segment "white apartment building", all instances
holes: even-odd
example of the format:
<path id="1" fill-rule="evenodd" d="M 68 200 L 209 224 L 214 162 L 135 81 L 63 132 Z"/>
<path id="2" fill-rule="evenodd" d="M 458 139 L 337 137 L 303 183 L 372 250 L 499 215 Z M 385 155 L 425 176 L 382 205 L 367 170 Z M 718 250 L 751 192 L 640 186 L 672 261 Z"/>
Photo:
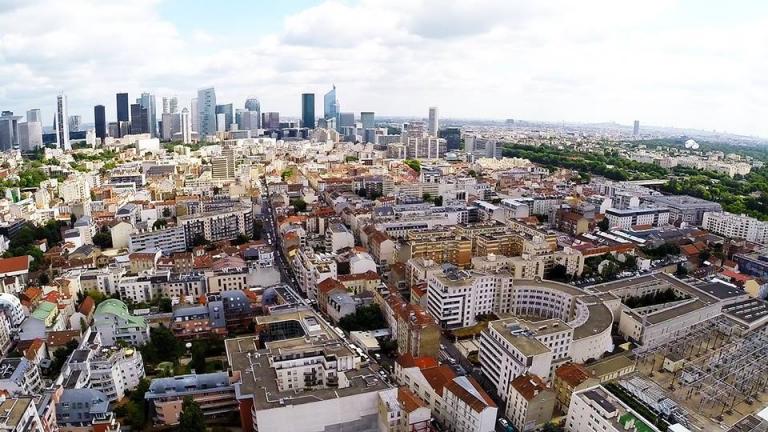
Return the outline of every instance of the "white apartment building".
<path id="1" fill-rule="evenodd" d="M 657 226 L 661 226 L 669 224 L 670 212 L 668 208 L 652 207 L 654 208 L 629 208 L 625 209 L 617 208 L 611 208 L 606 211 L 605 215 L 609 222 L 610 227 L 628 229 L 634 226 L 642 225 Z"/>
<path id="2" fill-rule="evenodd" d="M 123 348 L 116 346 L 108 346 L 102 345 L 100 334 L 96 331 L 89 329 L 84 334 L 80 347 L 72 353 L 59 379 L 63 382 L 67 382 L 100 391 L 112 402 L 118 401 L 125 397 L 125 393 L 136 388 L 140 380 L 145 376 L 143 360 L 140 352 L 133 348 Z"/>
<path id="3" fill-rule="evenodd" d="M 627 430 L 646 430 L 656 432 L 661 432 L 654 425 L 635 412 L 601 386 L 592 387 L 574 392 L 572 396 L 564 429 L 568 432 L 599 431 L 604 432 L 622 432 Z M 632 425 L 638 428 L 633 429 Z M 643 423 L 643 428 L 639 423 Z"/>
<path id="4" fill-rule="evenodd" d="M 431 410 L 433 415 L 445 430 L 453 432 L 490 432 L 494 431 L 498 409 L 492 400 L 477 382 L 473 378 L 464 376 L 456 376 L 452 369 L 446 365 L 438 366 L 426 366 L 422 368 L 409 363 L 410 355 L 399 357 L 395 366 L 398 384 L 405 386 L 422 400 Z"/>
<path id="5" fill-rule="evenodd" d="M 730 238 L 737 239 L 744 239 L 751 242 L 762 244 L 768 243 L 768 223 L 763 222 L 751 217 L 744 215 L 737 215 L 732 213 L 722 212 L 705 212 L 703 218 L 702 227 L 710 232 Z"/>
<path id="6" fill-rule="evenodd" d="M 6 391 L 11 395 L 15 396 L 28 395 L 37 395 L 43 388 L 43 384 L 38 366 L 24 357 L 6 357 L 0 361 L 0 388 Z"/>
<path id="7" fill-rule="evenodd" d="M 354 248 L 355 243 L 353 234 L 346 226 L 340 223 L 330 224 L 325 232 L 326 246 L 326 251 L 330 253 L 338 253 L 341 249 L 348 248 Z"/>
<path id="8" fill-rule="evenodd" d="M 427 280 L 428 288 L 428 310 L 438 321 L 443 328 L 452 328 L 467 327 L 476 324 L 476 315 L 487 314 L 496 311 L 496 294 L 500 291 L 511 291 L 512 278 L 508 277 L 503 277 L 498 274 L 482 273 L 456 270 L 454 271 L 431 274 Z"/>
<path id="9" fill-rule="evenodd" d="M 98 305 L 94 314 L 94 328 L 98 332 L 103 344 L 107 346 L 115 345 L 119 339 L 133 346 L 139 346 L 144 344 L 149 338 L 149 326 L 143 318 L 131 315 L 126 305 L 118 299 L 107 299 Z"/>
<path id="10" fill-rule="evenodd" d="M 130 234 L 128 246 L 129 252 L 131 253 L 147 249 L 161 250 L 163 254 L 169 255 L 174 252 L 182 252 L 186 250 L 187 246 L 184 227 L 178 226 L 172 228 L 135 232 Z"/>
<path id="11" fill-rule="evenodd" d="M 4 414 L 0 419 L 0 430 L 10 432 L 44 431 L 45 429 L 38 414 L 34 398 L 30 397 L 12 397 L 0 396 L 0 409 Z"/>
<path id="12" fill-rule="evenodd" d="M 299 288 L 311 299 L 317 299 L 317 285 L 325 279 L 337 277 L 337 265 L 332 254 L 317 254 L 310 248 L 304 248 L 299 250 L 293 259 L 292 264 Z"/>
<path id="13" fill-rule="evenodd" d="M 252 208 L 249 206 L 240 205 L 229 209 L 224 208 L 218 211 L 213 211 L 182 216 L 177 217 L 178 225 L 184 229 L 187 244 L 192 245 L 197 236 L 202 236 L 207 240 L 213 242 L 235 239 L 239 235 L 252 235 L 253 229 Z"/>

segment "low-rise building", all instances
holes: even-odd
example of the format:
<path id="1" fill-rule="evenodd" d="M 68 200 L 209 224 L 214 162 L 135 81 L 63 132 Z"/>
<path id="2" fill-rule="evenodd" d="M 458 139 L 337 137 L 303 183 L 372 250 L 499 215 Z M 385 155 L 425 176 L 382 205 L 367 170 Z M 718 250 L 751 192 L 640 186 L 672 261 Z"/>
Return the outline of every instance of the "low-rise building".
<path id="1" fill-rule="evenodd" d="M 158 425 L 173 425 L 178 424 L 184 398 L 189 396 L 198 403 L 205 417 L 223 416 L 237 410 L 238 406 L 232 379 L 225 371 L 205 374 L 193 374 L 154 379 L 150 384 L 149 389 L 144 398 L 150 403 L 153 422 Z"/>
<path id="2" fill-rule="evenodd" d="M 525 374 L 517 377 L 511 382 L 507 399 L 506 416 L 517 429 L 522 432 L 527 432 L 535 430 L 551 420 L 555 404 L 555 393 L 536 375 Z"/>
<path id="3" fill-rule="evenodd" d="M 594 431 L 617 432 L 634 429 L 652 432 L 660 432 L 653 424 L 631 409 L 620 400 L 600 385 L 573 393 L 565 424 L 565 431 L 570 432 Z"/>
<path id="4" fill-rule="evenodd" d="M 141 317 L 131 315 L 126 305 L 122 301 L 115 299 L 107 299 L 98 305 L 94 314 L 94 328 L 100 335 L 102 343 L 107 346 L 115 345 L 118 341 L 122 341 L 131 345 L 138 346 L 143 345 L 149 338 L 149 327 L 145 320 Z"/>

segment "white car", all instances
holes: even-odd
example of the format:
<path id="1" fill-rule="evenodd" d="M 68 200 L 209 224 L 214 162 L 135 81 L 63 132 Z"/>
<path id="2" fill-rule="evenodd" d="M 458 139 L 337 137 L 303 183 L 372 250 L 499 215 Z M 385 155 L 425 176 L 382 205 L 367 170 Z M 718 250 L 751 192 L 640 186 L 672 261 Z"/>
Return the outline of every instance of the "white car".
<path id="1" fill-rule="evenodd" d="M 509 424 L 508 421 L 503 418 L 499 418 L 498 422 L 501 426 L 505 428 L 508 427 Z"/>

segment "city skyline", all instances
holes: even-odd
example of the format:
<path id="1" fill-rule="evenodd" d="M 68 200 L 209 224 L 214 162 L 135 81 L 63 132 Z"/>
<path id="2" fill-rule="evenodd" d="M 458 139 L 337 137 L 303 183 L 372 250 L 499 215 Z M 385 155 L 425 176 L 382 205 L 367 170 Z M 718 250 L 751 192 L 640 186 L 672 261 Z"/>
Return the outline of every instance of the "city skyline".
<path id="1" fill-rule="evenodd" d="M 201 4 L 181 8 L 176 0 L 139 2 L 129 6 L 115 2 L 83 3 L 14 3 L 0 13 L 3 43 L 0 47 L 0 69 L 13 78 L 0 85 L 3 109 L 21 113 L 33 108 L 42 108 L 47 126 L 55 109 L 55 96 L 62 91 L 69 96 L 69 113 L 82 115 L 85 123 L 92 123 L 93 105 L 105 104 L 107 119 L 115 119 L 114 93 L 127 92 L 134 97 L 146 91 L 158 97 L 178 95 L 180 107 L 188 107 L 198 88 L 216 87 L 219 101 L 240 105 L 250 95 L 258 96 L 265 110 L 299 118 L 301 114 L 300 93 L 323 94 L 336 83 L 344 112 L 374 111 L 381 116 L 422 116 L 427 106 L 439 106 L 442 118 L 508 118 L 589 123 L 611 121 L 629 125 L 637 118 L 647 124 L 767 136 L 765 62 L 753 53 L 762 52 L 767 28 L 760 18 L 766 6 L 756 2 L 723 11 L 713 5 L 696 2 L 648 2 L 629 15 L 621 6 L 603 2 L 534 4 L 486 0 L 480 4 L 417 2 L 379 4 L 375 2 L 302 1 L 286 5 L 235 2 L 208 20 Z M 253 37 L 243 23 L 249 12 L 260 11 L 263 35 Z M 133 32 L 138 18 L 146 23 L 147 32 Z M 235 22 L 219 32 L 215 23 Z M 379 26 L 366 24 L 376 17 Z"/>

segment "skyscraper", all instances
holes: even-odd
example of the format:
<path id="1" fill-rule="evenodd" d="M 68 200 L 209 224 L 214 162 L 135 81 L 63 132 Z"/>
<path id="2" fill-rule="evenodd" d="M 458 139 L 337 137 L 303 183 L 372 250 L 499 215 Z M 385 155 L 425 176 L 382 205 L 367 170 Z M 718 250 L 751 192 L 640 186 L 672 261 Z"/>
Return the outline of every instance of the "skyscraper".
<path id="1" fill-rule="evenodd" d="M 640 124 L 639 120 L 635 120 L 634 122 L 633 129 L 633 135 L 635 136 L 639 135 L 639 132 Z"/>
<path id="2" fill-rule="evenodd" d="M 94 108 L 94 121 L 96 137 L 103 141 L 107 136 L 106 132 L 106 128 L 105 105 L 95 105 Z"/>
<path id="3" fill-rule="evenodd" d="M 199 121 L 198 110 L 197 98 L 192 98 L 191 100 L 189 112 L 190 116 L 190 124 L 191 130 L 197 132 L 199 131 L 198 122 Z"/>
<path id="4" fill-rule="evenodd" d="M 5 151 L 10 150 L 15 146 L 19 146 L 19 121 L 22 116 L 14 116 L 12 111 L 3 111 L 0 115 L 0 151 Z"/>
<path id="5" fill-rule="evenodd" d="M 116 96 L 117 122 L 126 122 L 130 121 L 129 114 L 129 108 L 128 93 L 117 93 Z"/>
<path id="6" fill-rule="evenodd" d="M 82 117 L 79 115 L 73 115 L 69 116 L 69 128 L 70 132 L 76 132 L 80 131 L 80 127 L 82 122 Z"/>
<path id="7" fill-rule="evenodd" d="M 142 107 L 139 103 L 130 105 L 131 118 L 130 129 L 130 134 L 139 134 L 148 133 L 148 114 L 147 109 Z"/>
<path id="8" fill-rule="evenodd" d="M 241 127 L 242 129 L 246 129 L 253 130 L 258 129 L 262 127 L 261 120 L 261 111 L 260 102 L 257 98 L 252 96 L 247 99 L 244 106 L 246 110 L 250 113 L 255 113 L 255 116 L 251 115 L 249 115 L 249 128 Z M 255 121 L 253 121 L 254 117 L 255 117 Z"/>
<path id="9" fill-rule="evenodd" d="M 211 87 L 198 90 L 197 105 L 198 125 L 197 123 L 200 140 L 203 141 L 209 136 L 215 135 L 216 131 L 216 114 L 215 110 L 216 104 L 215 88 Z"/>
<path id="10" fill-rule="evenodd" d="M 58 94 L 57 99 L 56 130 L 57 144 L 60 149 L 67 150 L 71 150 L 71 146 L 69 140 L 69 120 L 67 110 L 67 97 L 63 94 Z"/>
<path id="11" fill-rule="evenodd" d="M 218 113 L 220 114 L 216 114 L 216 123 L 217 127 L 216 132 L 225 132 L 227 128 L 226 127 L 226 115 L 223 113 Z"/>
<path id="12" fill-rule="evenodd" d="M 313 93 L 303 93 L 302 96 L 302 127 L 313 129 L 315 128 L 315 102 Z"/>
<path id="13" fill-rule="evenodd" d="M 162 114 L 171 113 L 169 114 L 174 114 L 178 112 L 178 99 L 175 95 L 170 97 L 162 97 Z"/>
<path id="14" fill-rule="evenodd" d="M 184 144 L 188 144 L 192 143 L 192 129 L 190 115 L 188 108 L 183 108 L 181 113 L 180 124 L 181 133 L 182 137 L 182 141 Z"/>
<path id="15" fill-rule="evenodd" d="M 324 95 L 324 119 L 333 118 L 337 119 L 338 115 L 340 111 L 340 105 L 336 93 L 336 88 L 334 84 L 332 88 L 333 89 Z"/>
<path id="16" fill-rule="evenodd" d="M 216 114 L 225 114 L 225 130 L 231 130 L 231 125 L 234 121 L 233 104 L 229 103 L 229 104 L 216 105 Z"/>
<path id="17" fill-rule="evenodd" d="M 42 133 L 42 123 L 38 121 L 32 122 L 28 121 L 23 123 L 19 123 L 18 125 L 19 147 L 22 152 L 31 152 L 43 146 Z"/>
<path id="18" fill-rule="evenodd" d="M 37 122 L 42 124 L 42 118 L 40 109 L 32 109 L 27 111 L 26 116 L 26 120 L 28 123 L 31 122 Z"/>
<path id="19" fill-rule="evenodd" d="M 141 107 L 147 111 L 147 120 L 146 118 L 147 125 L 145 128 L 145 133 L 149 133 L 153 137 L 157 137 L 157 125 L 156 102 L 155 96 L 149 93 L 144 92 L 141 96 L 137 101 L 141 106 Z"/>
<path id="20" fill-rule="evenodd" d="M 375 116 L 374 112 L 361 112 L 361 118 L 362 128 L 365 130 L 369 129 L 373 129 L 375 126 Z"/>
<path id="21" fill-rule="evenodd" d="M 279 112 L 266 112 L 262 114 L 262 119 L 261 124 L 264 129 L 275 129 L 279 128 L 280 119 L 279 116 Z"/>
<path id="22" fill-rule="evenodd" d="M 429 110 L 428 133 L 431 136 L 437 137 L 439 127 L 438 108 L 436 107 L 430 107 Z"/>

